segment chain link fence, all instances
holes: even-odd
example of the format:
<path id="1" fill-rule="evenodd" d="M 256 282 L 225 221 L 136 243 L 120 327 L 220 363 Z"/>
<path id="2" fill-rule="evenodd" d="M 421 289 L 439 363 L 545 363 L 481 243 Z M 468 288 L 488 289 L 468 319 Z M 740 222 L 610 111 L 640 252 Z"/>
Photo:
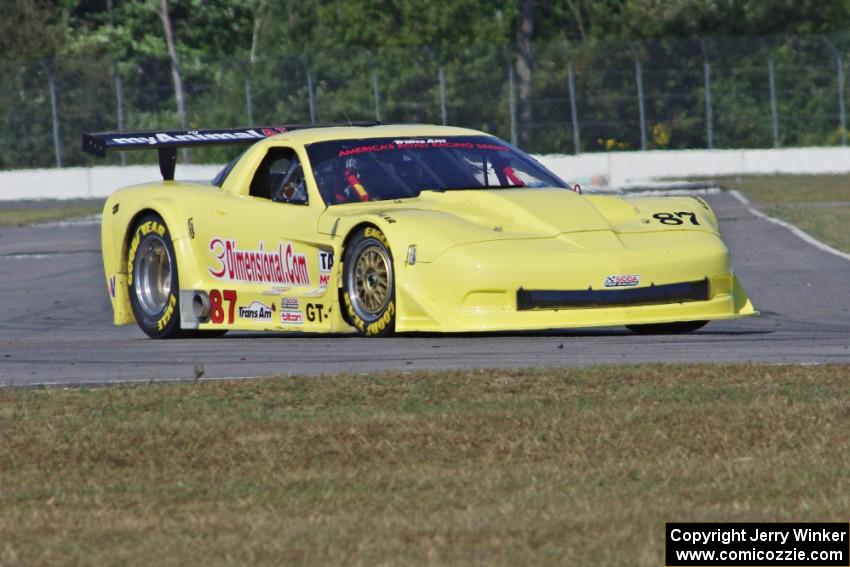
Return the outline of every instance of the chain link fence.
<path id="1" fill-rule="evenodd" d="M 547 43 L 534 45 L 530 97 L 520 97 L 521 87 L 515 70 L 516 56 L 503 46 L 459 46 L 449 52 L 436 52 L 424 47 L 370 51 L 354 48 L 299 54 L 267 53 L 252 63 L 244 60 L 183 60 L 181 68 L 185 90 L 187 128 L 286 123 L 339 122 L 375 119 L 384 122 L 442 123 L 480 129 L 521 144 L 534 153 L 573 153 L 628 150 L 846 145 L 845 60 L 850 44 L 850 35 L 828 35 L 674 39 L 640 42 Z M 105 57 L 83 57 L 49 61 L 0 61 L 0 105 L 7 124 L 0 134 L 0 169 L 75 166 L 94 163 L 80 151 L 80 134 L 85 131 L 180 128 L 169 61 L 155 58 L 115 61 Z M 192 161 L 225 161 L 227 149 L 196 150 Z M 110 163 L 153 161 L 155 156 L 128 153 L 110 158 Z"/>

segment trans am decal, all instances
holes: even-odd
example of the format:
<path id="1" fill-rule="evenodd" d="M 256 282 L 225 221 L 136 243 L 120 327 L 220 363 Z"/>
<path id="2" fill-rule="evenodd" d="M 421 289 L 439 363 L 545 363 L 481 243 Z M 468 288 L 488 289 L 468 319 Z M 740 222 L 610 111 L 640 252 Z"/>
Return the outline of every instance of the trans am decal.
<path id="1" fill-rule="evenodd" d="M 210 275 L 217 279 L 253 283 L 272 283 L 293 286 L 311 286 L 306 255 L 294 252 L 292 242 L 278 243 L 277 250 L 266 250 L 263 240 L 259 242 L 258 250 L 240 250 L 235 239 L 224 239 L 216 237 L 210 240 L 209 249 L 214 256 L 215 266 L 208 268 Z"/>
<path id="2" fill-rule="evenodd" d="M 238 311 L 240 318 L 261 321 L 272 321 L 272 314 L 275 310 L 274 303 L 270 306 L 266 305 L 256 300 L 247 306 L 239 306 Z"/>

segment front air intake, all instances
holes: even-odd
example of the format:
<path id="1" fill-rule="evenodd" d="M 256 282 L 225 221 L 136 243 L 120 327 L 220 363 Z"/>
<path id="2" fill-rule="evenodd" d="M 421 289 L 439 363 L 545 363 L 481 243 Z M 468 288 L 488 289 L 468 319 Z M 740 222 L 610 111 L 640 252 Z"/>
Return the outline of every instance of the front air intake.
<path id="1" fill-rule="evenodd" d="M 652 285 L 648 287 L 623 289 L 551 290 L 528 290 L 520 288 L 517 292 L 517 311 L 569 308 L 590 308 L 651 305 L 709 300 L 709 280 L 706 278 L 702 280 L 660 285 Z"/>

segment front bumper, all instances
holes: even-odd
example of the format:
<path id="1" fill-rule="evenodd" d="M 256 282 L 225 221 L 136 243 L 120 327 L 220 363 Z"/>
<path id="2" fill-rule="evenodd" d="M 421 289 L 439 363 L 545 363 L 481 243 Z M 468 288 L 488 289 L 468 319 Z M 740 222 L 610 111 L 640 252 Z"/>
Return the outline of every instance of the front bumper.
<path id="1" fill-rule="evenodd" d="M 435 262 L 397 267 L 398 331 L 428 331 L 449 332 L 531 330 L 658 323 L 681 321 L 731 319 L 756 314 L 755 310 L 731 269 L 728 250 L 717 235 L 704 232 L 657 233 L 620 235 L 605 231 L 552 238 L 480 243 L 457 247 L 444 253 Z M 640 283 L 637 287 L 606 291 L 602 283 L 606 277 L 615 274 L 640 274 Z"/>

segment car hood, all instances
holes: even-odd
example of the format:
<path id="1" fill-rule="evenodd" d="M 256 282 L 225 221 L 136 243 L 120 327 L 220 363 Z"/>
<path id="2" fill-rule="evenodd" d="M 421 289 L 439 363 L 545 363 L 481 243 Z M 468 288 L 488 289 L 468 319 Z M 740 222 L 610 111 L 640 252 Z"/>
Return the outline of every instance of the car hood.
<path id="1" fill-rule="evenodd" d="M 506 190 L 426 191 L 416 198 L 330 206 L 320 218 L 319 231 L 329 234 L 340 234 L 362 222 L 374 222 L 388 234 L 391 244 L 405 246 L 417 244 L 419 261 L 429 261 L 445 250 L 454 246 L 494 240 L 548 238 L 567 233 L 602 231 L 621 233 L 678 230 L 703 230 L 716 231 L 716 222 L 706 204 L 691 198 L 657 198 L 629 199 L 611 196 L 586 196 L 563 189 L 504 189 Z M 682 211 L 693 211 L 699 224 L 686 223 L 674 226 L 653 222 L 652 215 L 658 211 Z"/>

